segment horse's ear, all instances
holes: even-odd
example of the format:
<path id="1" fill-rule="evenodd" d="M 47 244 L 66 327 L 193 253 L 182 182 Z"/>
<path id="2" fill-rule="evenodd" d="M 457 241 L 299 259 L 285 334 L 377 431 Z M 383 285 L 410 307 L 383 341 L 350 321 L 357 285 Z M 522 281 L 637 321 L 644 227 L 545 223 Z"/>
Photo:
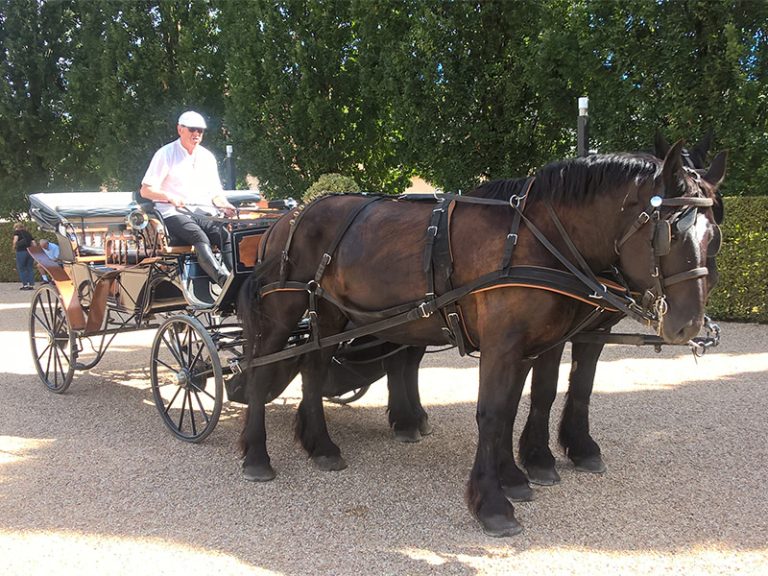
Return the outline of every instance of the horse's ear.
<path id="1" fill-rule="evenodd" d="M 702 138 L 700 142 L 693 147 L 690 152 L 690 155 L 696 169 L 704 168 L 706 162 L 706 158 L 714 138 L 714 131 L 710 127 Z"/>
<path id="2" fill-rule="evenodd" d="M 725 177 L 727 157 L 728 155 L 727 151 L 722 151 L 717 154 L 707 172 L 703 177 L 704 180 L 713 186 L 718 187 Z"/>
<path id="3" fill-rule="evenodd" d="M 666 139 L 663 135 L 660 130 L 657 129 L 655 133 L 654 140 L 655 156 L 658 158 L 665 158 L 670 148 L 670 146 Z"/>
<path id="4" fill-rule="evenodd" d="M 683 166 L 681 156 L 681 151 L 683 147 L 683 140 L 678 140 L 669 150 L 665 156 L 662 169 L 662 180 L 667 198 L 679 196 L 684 192 L 682 173 L 683 175 Z"/>

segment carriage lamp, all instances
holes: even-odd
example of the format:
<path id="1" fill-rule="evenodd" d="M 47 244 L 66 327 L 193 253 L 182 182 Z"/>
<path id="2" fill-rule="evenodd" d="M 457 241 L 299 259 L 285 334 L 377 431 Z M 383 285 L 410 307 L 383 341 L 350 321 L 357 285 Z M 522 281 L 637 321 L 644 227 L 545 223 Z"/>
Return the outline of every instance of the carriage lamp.
<path id="1" fill-rule="evenodd" d="M 147 214 L 141 210 L 132 210 L 126 218 L 126 224 L 132 229 L 140 231 L 147 227 L 149 220 Z"/>

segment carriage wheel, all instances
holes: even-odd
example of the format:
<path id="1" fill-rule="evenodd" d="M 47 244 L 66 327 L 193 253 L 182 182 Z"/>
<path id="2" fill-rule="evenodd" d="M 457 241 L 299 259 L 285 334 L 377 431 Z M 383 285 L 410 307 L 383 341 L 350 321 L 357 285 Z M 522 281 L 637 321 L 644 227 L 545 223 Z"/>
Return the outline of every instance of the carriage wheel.
<path id="1" fill-rule="evenodd" d="M 75 338 L 66 315 L 62 299 L 55 288 L 50 285 L 42 285 L 34 295 L 31 307 L 29 326 L 30 341 L 33 358 L 38 375 L 49 390 L 56 393 L 62 393 L 70 386 L 75 370 Z"/>
<path id="2" fill-rule="evenodd" d="M 214 430 L 221 412 L 223 399 L 223 373 L 217 350 L 210 336 L 200 322 L 192 316 L 171 316 L 160 326 L 154 340 L 151 353 L 151 385 L 155 404 L 165 424 L 173 434 L 184 441 L 201 442 Z"/>
<path id="3" fill-rule="evenodd" d="M 328 401 L 336 404 L 345 405 L 353 402 L 359 399 L 367 392 L 370 387 L 370 385 L 355 389 L 340 395 L 326 398 Z"/>

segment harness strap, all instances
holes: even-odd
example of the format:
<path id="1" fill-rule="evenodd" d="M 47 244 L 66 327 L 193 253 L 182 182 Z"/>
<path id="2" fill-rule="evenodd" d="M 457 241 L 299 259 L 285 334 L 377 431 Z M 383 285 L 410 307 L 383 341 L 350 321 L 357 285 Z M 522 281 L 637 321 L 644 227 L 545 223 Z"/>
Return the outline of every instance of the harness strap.
<path id="1" fill-rule="evenodd" d="M 502 270 L 508 269 L 510 265 L 513 253 L 518 241 L 518 233 L 521 220 L 521 214 L 525 209 L 529 193 L 535 180 L 535 177 L 529 177 L 525 185 L 525 190 L 523 196 L 514 196 L 510 199 L 509 204 L 516 208 L 514 212 L 511 226 L 505 242 L 504 250 L 501 265 Z"/>
<path id="2" fill-rule="evenodd" d="M 557 250 L 556 248 L 534 224 L 531 220 L 521 213 L 521 216 L 529 229 L 540 242 L 575 276 L 589 288 L 594 291 L 592 298 L 599 299 L 603 299 L 618 310 L 640 322 L 653 322 L 653 317 L 644 310 L 637 306 L 633 300 L 629 299 L 629 304 L 627 304 L 620 298 L 609 292 L 605 285 L 593 278 L 584 274 Z"/>
<path id="3" fill-rule="evenodd" d="M 709 272 L 706 267 L 699 267 L 664 278 L 664 287 L 668 287 L 672 285 L 677 284 L 690 279 L 697 279 L 703 277 L 708 276 Z"/>
<path id="4" fill-rule="evenodd" d="M 349 213 L 346 220 L 342 226 L 338 228 L 336 236 L 328 249 L 323 255 L 315 275 L 315 282 L 320 282 L 327 266 L 331 262 L 332 258 L 342 239 L 352 224 L 362 211 L 374 202 L 381 200 L 383 197 L 375 196 L 366 199 L 354 210 Z"/>
<path id="5" fill-rule="evenodd" d="M 562 224 L 550 202 L 546 202 L 545 205 L 552 220 L 566 245 L 583 272 L 592 279 L 595 283 L 600 284 L 596 277 L 573 242 Z"/>

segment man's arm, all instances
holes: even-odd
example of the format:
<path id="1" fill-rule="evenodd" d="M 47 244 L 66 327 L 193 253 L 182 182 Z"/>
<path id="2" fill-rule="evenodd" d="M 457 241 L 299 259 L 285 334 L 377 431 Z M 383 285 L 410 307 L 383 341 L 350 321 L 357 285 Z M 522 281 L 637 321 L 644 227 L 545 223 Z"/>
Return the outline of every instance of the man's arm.
<path id="1" fill-rule="evenodd" d="M 161 188 L 142 183 L 140 194 L 143 198 L 154 201 L 169 203 L 176 207 L 180 207 L 184 205 L 184 202 L 182 198 L 174 194 L 162 190 Z"/>

